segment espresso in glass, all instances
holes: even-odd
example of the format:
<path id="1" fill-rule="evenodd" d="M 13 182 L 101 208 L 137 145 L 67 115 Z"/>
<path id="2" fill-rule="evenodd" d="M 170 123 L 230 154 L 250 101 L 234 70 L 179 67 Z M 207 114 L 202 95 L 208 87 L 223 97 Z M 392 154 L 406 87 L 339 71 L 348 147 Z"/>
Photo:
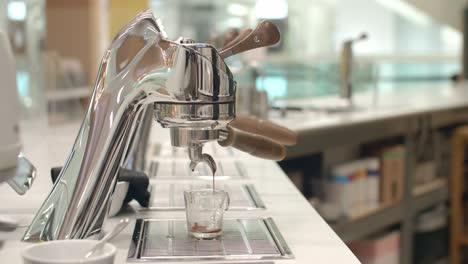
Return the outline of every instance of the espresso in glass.
<path id="1" fill-rule="evenodd" d="M 224 211 L 228 209 L 229 205 L 229 198 L 228 193 L 222 190 L 203 189 L 201 190 L 197 190 L 185 191 L 184 194 L 186 210 L 187 225 L 187 229 L 190 234 L 196 238 L 203 239 L 210 239 L 218 237 L 222 232 Z"/>

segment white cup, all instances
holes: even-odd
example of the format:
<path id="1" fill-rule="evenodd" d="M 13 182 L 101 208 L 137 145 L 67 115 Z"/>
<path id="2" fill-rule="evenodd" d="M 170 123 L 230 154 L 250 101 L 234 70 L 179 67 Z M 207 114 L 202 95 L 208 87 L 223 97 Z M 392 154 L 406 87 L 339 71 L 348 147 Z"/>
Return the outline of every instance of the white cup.
<path id="1" fill-rule="evenodd" d="M 82 263 L 87 264 L 113 264 L 116 252 L 116 247 L 110 243 L 106 243 L 100 252 L 96 252 L 93 256 L 87 259 L 84 258 L 86 254 L 92 247 L 99 242 L 95 240 L 55 240 L 57 241 L 45 242 L 31 245 L 22 250 L 21 254 L 22 254 L 24 264 L 78 264 Z"/>

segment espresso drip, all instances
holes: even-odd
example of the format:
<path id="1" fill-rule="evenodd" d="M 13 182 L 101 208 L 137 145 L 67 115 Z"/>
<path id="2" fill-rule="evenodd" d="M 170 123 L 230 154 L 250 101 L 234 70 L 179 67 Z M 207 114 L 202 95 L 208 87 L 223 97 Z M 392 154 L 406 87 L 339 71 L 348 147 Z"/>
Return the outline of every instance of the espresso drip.
<path id="1" fill-rule="evenodd" d="M 212 183 L 213 193 L 215 190 L 215 177 L 216 169 L 213 169 L 212 172 Z"/>

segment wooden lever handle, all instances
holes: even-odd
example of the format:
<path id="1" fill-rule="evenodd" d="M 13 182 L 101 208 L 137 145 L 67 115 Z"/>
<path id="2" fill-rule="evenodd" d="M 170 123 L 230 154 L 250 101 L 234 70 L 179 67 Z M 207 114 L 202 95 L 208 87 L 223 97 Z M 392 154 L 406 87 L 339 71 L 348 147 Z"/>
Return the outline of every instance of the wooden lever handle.
<path id="1" fill-rule="evenodd" d="M 228 136 L 226 140 L 217 142 L 224 147 L 231 146 L 237 149 L 250 154 L 254 156 L 259 157 L 264 159 L 277 160 L 283 160 L 286 156 L 286 148 L 282 145 L 270 139 L 257 135 L 245 132 L 232 127 L 228 127 Z"/>
<path id="2" fill-rule="evenodd" d="M 274 123 L 270 121 L 254 117 L 254 116 L 239 115 L 231 122 L 229 126 L 233 127 L 246 132 L 262 136 L 270 139 L 284 145 L 291 146 L 297 144 L 297 133 L 287 128 Z"/>
<path id="3" fill-rule="evenodd" d="M 223 46 L 221 51 L 219 52 L 221 53 L 225 50 L 231 47 L 241 41 L 253 31 L 252 29 L 244 29 L 234 38 L 229 41 Z"/>
<path id="4" fill-rule="evenodd" d="M 276 25 L 268 21 L 262 21 L 254 30 L 243 39 L 230 47 L 222 50 L 219 55 L 224 59 L 233 55 L 249 50 L 257 48 L 262 47 L 273 45 L 279 42 L 280 38 L 280 33 Z"/>

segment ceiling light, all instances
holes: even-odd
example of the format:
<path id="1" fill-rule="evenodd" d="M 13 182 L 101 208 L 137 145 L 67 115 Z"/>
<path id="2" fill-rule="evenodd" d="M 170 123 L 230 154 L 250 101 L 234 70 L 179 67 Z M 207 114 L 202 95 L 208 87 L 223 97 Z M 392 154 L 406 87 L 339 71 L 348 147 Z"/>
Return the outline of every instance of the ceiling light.
<path id="1" fill-rule="evenodd" d="M 228 13 L 235 16 L 244 16 L 248 14 L 248 8 L 244 5 L 239 4 L 235 3 L 232 3 L 228 5 L 227 8 Z"/>
<path id="2" fill-rule="evenodd" d="M 244 22 L 241 18 L 237 17 L 231 17 L 226 20 L 226 23 L 227 27 L 232 28 L 240 28 L 244 26 Z"/>
<path id="3" fill-rule="evenodd" d="M 24 21 L 26 17 L 27 10 L 26 5 L 26 3 L 21 1 L 12 1 L 8 3 L 7 10 L 7 15 L 10 20 L 17 21 Z"/>
<path id="4" fill-rule="evenodd" d="M 255 14 L 257 18 L 262 19 L 283 19 L 287 17 L 288 13 L 288 5 L 286 0 L 259 0 L 256 2 L 255 9 Z"/>

